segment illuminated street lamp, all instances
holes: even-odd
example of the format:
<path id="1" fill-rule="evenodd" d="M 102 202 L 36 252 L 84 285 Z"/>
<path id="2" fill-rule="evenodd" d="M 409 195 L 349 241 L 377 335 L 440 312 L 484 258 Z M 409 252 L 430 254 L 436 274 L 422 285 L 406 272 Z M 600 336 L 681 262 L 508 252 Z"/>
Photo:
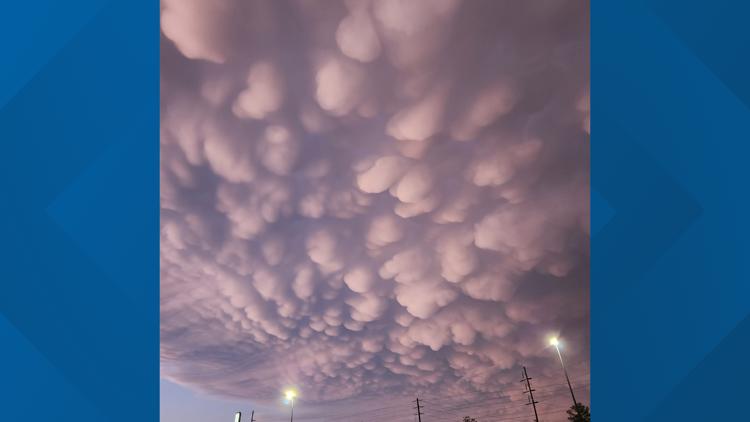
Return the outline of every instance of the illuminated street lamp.
<path id="1" fill-rule="evenodd" d="M 290 422 L 293 422 L 293 418 L 294 400 L 296 396 L 296 392 L 294 390 L 290 389 L 284 392 L 286 400 L 290 402 L 291 406 L 291 415 Z"/>
<path id="2" fill-rule="evenodd" d="M 569 388 L 576 412 L 578 412 L 578 406 L 573 390 L 563 359 L 559 348 L 560 342 L 557 337 L 552 337 L 550 340 L 550 345 L 554 346 L 556 350 Z"/>

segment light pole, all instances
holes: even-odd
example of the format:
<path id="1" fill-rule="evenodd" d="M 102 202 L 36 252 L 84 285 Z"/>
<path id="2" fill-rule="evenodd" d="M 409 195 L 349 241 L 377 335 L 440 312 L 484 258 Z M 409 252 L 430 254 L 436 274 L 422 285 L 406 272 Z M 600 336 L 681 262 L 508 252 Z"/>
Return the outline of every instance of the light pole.
<path id="1" fill-rule="evenodd" d="M 574 405 L 574 409 L 576 409 L 576 412 L 580 414 L 578 411 L 578 403 L 576 400 L 572 386 L 559 348 L 559 340 L 556 336 L 550 339 L 550 344 L 555 347 L 568 385 Z"/>
<path id="2" fill-rule="evenodd" d="M 285 395 L 286 399 L 290 402 L 291 406 L 291 415 L 290 422 L 293 422 L 293 418 L 294 400 L 296 396 L 296 392 L 293 390 L 286 390 Z"/>

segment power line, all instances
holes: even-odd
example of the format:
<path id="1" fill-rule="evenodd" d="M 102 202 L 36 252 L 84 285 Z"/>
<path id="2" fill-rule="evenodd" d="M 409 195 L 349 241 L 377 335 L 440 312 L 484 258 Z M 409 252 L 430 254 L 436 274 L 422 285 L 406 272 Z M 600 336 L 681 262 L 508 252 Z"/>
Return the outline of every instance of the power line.
<path id="1" fill-rule="evenodd" d="M 395 405 L 384 406 L 367 410 L 362 412 L 358 412 L 340 415 L 333 416 L 325 419 L 329 421 L 334 421 L 354 417 L 365 415 L 376 414 L 379 412 L 391 410 L 403 409 L 403 404 L 393 404 Z"/>
<path id="2" fill-rule="evenodd" d="M 503 403 L 507 404 L 516 403 L 520 400 L 507 396 L 504 397 L 491 397 L 480 400 L 472 401 L 466 401 L 459 403 L 440 406 L 439 404 L 435 406 L 436 410 L 442 411 L 455 410 L 460 410 L 471 407 L 484 403 Z M 558 390 L 568 386 L 566 385 L 568 384 L 563 383 L 554 385 Z M 559 391 L 551 395 L 549 390 L 544 396 L 540 396 L 536 398 L 542 398 L 548 396 L 558 395 Z M 431 403 L 431 401 L 421 400 L 422 402 Z M 538 386 L 535 390 L 541 390 Z M 582 386 L 588 384 L 579 384 Z"/>
<path id="3" fill-rule="evenodd" d="M 491 394 L 502 393 L 506 390 L 491 390 L 489 391 L 485 391 L 467 392 L 465 393 L 447 396 L 427 396 L 425 401 L 424 397 L 421 401 L 427 402 L 431 400 L 454 399 L 465 397 L 475 397 L 478 395 L 482 396 Z M 567 385 L 567 383 L 554 383 L 552 384 L 547 384 L 537 385 L 537 389 L 560 385 Z M 580 383 L 583 381 L 588 381 L 587 374 L 581 374 L 584 375 L 580 378 L 573 379 L 573 382 Z"/>
<path id="4" fill-rule="evenodd" d="M 518 396 L 487 397 L 480 400 L 465 401 L 457 403 L 449 401 L 456 397 L 446 397 L 434 396 L 430 399 L 418 398 L 413 403 L 418 402 L 414 416 L 420 422 L 422 416 L 428 415 L 436 422 L 448 421 L 455 417 L 459 419 L 463 416 L 462 411 L 469 408 L 478 407 L 481 412 L 474 417 L 480 416 L 484 417 L 491 416 L 494 422 L 526 418 L 526 413 L 508 412 L 513 409 L 517 409 L 522 402 Z M 395 403 L 369 409 L 363 412 L 348 413 L 329 416 L 320 415 L 311 419 L 322 419 L 326 421 L 361 420 L 379 420 L 397 417 L 402 414 L 403 404 Z M 542 394 L 534 394 L 534 401 L 541 399 L 560 396 L 563 388 L 567 387 L 567 383 L 554 383 L 543 386 L 535 385 L 534 392 L 542 391 Z M 589 383 L 578 383 L 576 390 L 588 388 Z M 544 410 L 542 416 L 558 410 Z M 425 411 L 425 402 L 430 406 L 429 411 Z M 501 389 L 494 393 L 503 393 Z M 486 395 L 493 392 L 485 392 Z M 501 415 L 501 419 L 496 418 Z"/>
<path id="5" fill-rule="evenodd" d="M 507 411 L 518 408 L 521 403 L 521 400 L 508 397 L 503 406 L 493 406 L 490 409 L 490 404 L 480 407 L 483 409 L 481 415 L 493 415 L 497 412 L 503 412 L 504 415 L 508 415 Z M 472 404 L 450 407 L 435 408 L 437 415 L 431 416 L 437 420 L 445 420 L 445 414 L 449 414 L 457 418 L 461 418 L 464 414 L 458 413 L 462 410 L 475 406 L 477 403 Z M 535 396 L 535 399 L 542 398 L 560 397 L 563 391 L 564 385 L 563 383 L 556 391 L 548 391 L 539 396 Z M 492 400 L 485 400 L 482 402 L 487 402 Z"/>
<path id="6" fill-rule="evenodd" d="M 499 414 L 491 412 L 486 412 L 478 414 L 474 417 L 479 421 L 481 418 L 490 418 L 494 422 L 508 421 L 528 419 L 528 415 L 525 411 L 521 413 L 509 413 Z M 567 408 L 557 408 L 545 412 L 545 416 L 549 416 L 553 415 L 567 411 Z M 441 417 L 437 417 L 434 419 L 438 422 L 444 422 L 453 420 L 452 418 L 443 416 Z"/>

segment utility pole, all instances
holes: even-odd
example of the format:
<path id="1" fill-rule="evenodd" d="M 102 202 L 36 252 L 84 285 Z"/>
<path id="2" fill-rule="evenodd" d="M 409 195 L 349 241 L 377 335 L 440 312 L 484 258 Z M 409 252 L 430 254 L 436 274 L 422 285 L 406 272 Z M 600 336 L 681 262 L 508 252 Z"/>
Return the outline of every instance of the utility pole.
<path id="1" fill-rule="evenodd" d="M 256 420 L 254 418 L 254 410 L 252 410 L 251 413 L 251 421 L 249 422 L 256 422 Z"/>
<path id="2" fill-rule="evenodd" d="M 422 422 L 421 420 L 422 410 L 421 412 L 422 406 L 420 406 L 420 405 L 418 397 L 416 399 L 416 407 L 418 419 L 418 422 Z"/>
<path id="3" fill-rule="evenodd" d="M 539 422 L 537 410 L 535 405 L 540 402 L 534 400 L 533 393 L 535 391 L 531 386 L 530 382 L 532 378 L 528 377 L 527 371 L 525 366 L 523 366 L 523 372 L 522 370 L 523 379 L 520 381 L 526 383 L 527 389 L 528 390 L 524 392 L 529 394 L 529 403 L 525 403 L 527 405 L 531 404 L 533 408 L 535 417 L 535 422 Z"/>

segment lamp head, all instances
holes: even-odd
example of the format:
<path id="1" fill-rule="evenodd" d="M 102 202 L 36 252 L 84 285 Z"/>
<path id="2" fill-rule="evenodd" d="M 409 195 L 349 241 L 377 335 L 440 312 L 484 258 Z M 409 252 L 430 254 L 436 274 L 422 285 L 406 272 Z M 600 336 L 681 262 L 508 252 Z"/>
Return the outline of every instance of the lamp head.
<path id="1" fill-rule="evenodd" d="M 556 337 L 552 337 L 550 340 L 550 345 L 555 346 L 553 347 L 558 347 L 559 343 L 559 339 Z"/>
<path id="2" fill-rule="evenodd" d="M 291 390 L 286 390 L 284 394 L 285 394 L 285 396 L 286 400 L 290 401 L 294 399 L 296 397 L 296 393 L 295 391 L 290 389 Z"/>

